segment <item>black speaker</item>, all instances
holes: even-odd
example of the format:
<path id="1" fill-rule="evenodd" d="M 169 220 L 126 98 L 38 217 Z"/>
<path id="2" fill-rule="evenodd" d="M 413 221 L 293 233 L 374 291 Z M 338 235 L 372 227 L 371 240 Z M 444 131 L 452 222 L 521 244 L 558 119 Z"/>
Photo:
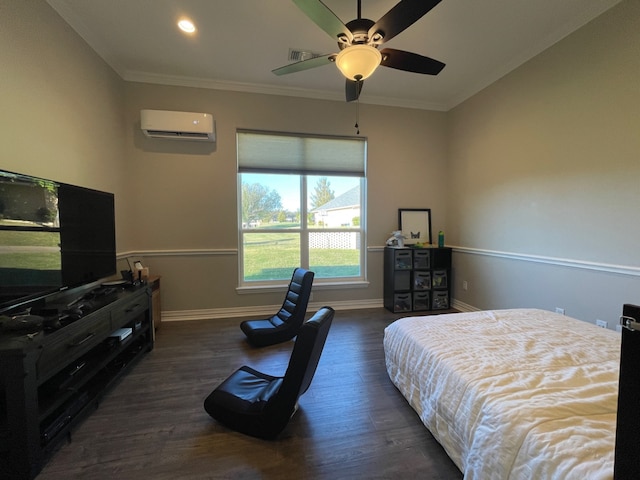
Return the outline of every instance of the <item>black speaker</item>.
<path id="1" fill-rule="evenodd" d="M 133 272 L 130 270 L 122 270 L 120 271 L 122 279 L 128 283 L 132 284 L 134 280 L 133 276 Z"/>

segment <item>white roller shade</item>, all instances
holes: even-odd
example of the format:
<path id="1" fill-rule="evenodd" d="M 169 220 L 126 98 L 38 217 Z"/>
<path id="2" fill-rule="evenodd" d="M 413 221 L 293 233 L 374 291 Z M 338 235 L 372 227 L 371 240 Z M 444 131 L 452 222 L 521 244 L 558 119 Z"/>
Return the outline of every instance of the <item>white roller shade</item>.
<path id="1" fill-rule="evenodd" d="M 242 130 L 237 130 L 238 171 L 242 173 L 278 173 L 312 175 L 341 176 L 365 176 L 366 140 L 361 137 L 342 137 L 288 134 L 273 132 L 265 132 Z"/>

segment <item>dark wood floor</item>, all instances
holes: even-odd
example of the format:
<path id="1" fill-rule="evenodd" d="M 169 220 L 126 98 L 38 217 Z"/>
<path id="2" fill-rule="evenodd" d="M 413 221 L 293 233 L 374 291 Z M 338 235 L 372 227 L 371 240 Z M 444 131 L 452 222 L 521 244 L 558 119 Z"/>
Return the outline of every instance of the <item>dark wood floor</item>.
<path id="1" fill-rule="evenodd" d="M 300 408 L 280 437 L 274 441 L 259 440 L 230 431 L 209 417 L 203 409 L 203 401 L 209 392 L 237 367 L 246 364 L 270 374 L 281 375 L 285 370 L 293 342 L 260 349 L 249 348 L 238 326 L 240 319 L 164 323 L 157 334 L 155 347 L 110 393 L 95 412 L 73 434 L 71 443 L 65 444 L 47 464 L 36 480 L 103 479 L 310 479 L 381 478 L 462 479 L 460 473 L 387 377 L 382 343 L 384 327 L 400 316 L 381 309 L 337 311 L 317 372 L 309 390 L 300 400 Z"/>

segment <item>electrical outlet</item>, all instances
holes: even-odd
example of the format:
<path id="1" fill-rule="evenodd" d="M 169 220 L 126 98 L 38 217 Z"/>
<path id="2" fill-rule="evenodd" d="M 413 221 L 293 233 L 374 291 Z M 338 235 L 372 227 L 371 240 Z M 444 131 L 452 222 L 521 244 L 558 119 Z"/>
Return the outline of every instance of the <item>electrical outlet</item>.
<path id="1" fill-rule="evenodd" d="M 565 310 L 564 308 L 556 307 L 555 310 L 555 312 L 563 315 L 565 314 Z"/>
<path id="2" fill-rule="evenodd" d="M 608 322 L 598 319 L 596 319 L 596 324 L 598 327 L 605 328 L 605 329 L 608 328 L 607 323 Z"/>
<path id="3" fill-rule="evenodd" d="M 462 283 L 462 289 L 465 291 L 469 290 L 468 289 L 468 283 L 465 279 Z"/>

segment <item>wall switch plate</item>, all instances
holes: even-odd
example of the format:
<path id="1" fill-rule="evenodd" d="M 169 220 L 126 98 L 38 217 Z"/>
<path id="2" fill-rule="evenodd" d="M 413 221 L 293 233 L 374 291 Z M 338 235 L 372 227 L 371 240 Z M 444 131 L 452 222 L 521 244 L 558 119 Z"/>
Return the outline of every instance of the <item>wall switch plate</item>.
<path id="1" fill-rule="evenodd" d="M 598 327 L 605 328 L 606 330 L 607 326 L 607 322 L 599 319 L 596 319 L 596 324 Z"/>
<path id="2" fill-rule="evenodd" d="M 467 291 L 468 289 L 468 283 L 465 279 L 462 283 L 462 287 L 464 291 Z"/>

